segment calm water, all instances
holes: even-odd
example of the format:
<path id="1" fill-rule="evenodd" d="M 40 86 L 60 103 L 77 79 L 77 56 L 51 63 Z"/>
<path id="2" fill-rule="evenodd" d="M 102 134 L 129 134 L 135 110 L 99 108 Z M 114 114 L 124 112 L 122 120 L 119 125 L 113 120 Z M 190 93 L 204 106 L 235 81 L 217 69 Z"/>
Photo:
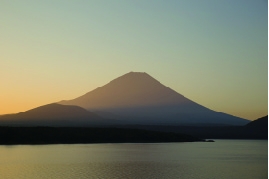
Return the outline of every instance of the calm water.
<path id="1" fill-rule="evenodd" d="M 40 179 L 55 178 L 59 179 L 94 178 L 107 178 L 112 179 L 125 178 L 139 178 L 154 179 L 158 178 L 197 179 L 262 179 L 267 178 L 268 165 L 267 148 L 268 141 L 234 140 L 216 140 L 215 143 L 168 143 L 150 144 L 95 144 L 63 145 L 42 145 L 32 146 L 28 145 L 8 146 L 0 146 L 0 178 L 9 179 L 7 178 L 21 179 Z"/>

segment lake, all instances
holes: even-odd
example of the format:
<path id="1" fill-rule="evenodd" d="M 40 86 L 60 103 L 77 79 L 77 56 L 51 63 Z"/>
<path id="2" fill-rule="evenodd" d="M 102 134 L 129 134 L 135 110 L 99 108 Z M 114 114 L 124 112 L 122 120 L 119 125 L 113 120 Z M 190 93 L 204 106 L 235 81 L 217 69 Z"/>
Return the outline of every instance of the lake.
<path id="1" fill-rule="evenodd" d="M 0 178 L 9 179 L 67 179 L 106 178 L 113 179 L 124 178 L 151 179 L 164 178 L 187 179 L 265 179 L 268 175 L 268 140 L 216 140 L 216 142 L 164 143 L 153 143 L 143 144 L 139 143 L 131 144 L 95 144 L 49 145 L 24 145 L 0 146 Z"/>

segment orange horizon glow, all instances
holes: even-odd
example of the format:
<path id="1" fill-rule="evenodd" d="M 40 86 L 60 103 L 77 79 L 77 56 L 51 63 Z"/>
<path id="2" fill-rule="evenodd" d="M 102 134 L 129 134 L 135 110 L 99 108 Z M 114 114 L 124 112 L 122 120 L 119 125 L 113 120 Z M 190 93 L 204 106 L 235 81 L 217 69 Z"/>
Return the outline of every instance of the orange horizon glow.
<path id="1" fill-rule="evenodd" d="M 115 1 L 54 1 L 50 0 L 44 1 L 14 0 L 1 2 L 0 10 L 1 27 L 0 80 L 0 114 L 6 114 L 26 111 L 39 106 L 60 101 L 73 99 L 104 85 L 116 78 L 131 71 L 145 72 L 159 81 L 187 98 L 212 110 L 229 114 L 251 120 L 264 116 L 268 114 L 268 1 L 249 1 L 239 0 L 228 3 L 224 0 L 216 1 Z"/>

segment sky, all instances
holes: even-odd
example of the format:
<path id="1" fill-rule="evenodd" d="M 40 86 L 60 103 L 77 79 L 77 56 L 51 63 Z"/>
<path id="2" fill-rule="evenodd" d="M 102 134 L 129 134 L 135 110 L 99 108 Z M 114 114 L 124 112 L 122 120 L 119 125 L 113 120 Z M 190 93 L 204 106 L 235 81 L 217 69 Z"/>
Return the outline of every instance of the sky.
<path id="1" fill-rule="evenodd" d="M 63 100 L 73 99 L 107 83 L 114 79 L 131 71 L 147 73 L 162 83 L 188 98 L 210 109 L 251 120 L 267 115 L 268 111 L 268 4 L 266 0 L 149 0 L 75 0 L 48 0 L 44 1 L 26 0 L 0 0 L 0 13 L 0 114 L 15 113 L 28 110 L 38 106 Z"/>

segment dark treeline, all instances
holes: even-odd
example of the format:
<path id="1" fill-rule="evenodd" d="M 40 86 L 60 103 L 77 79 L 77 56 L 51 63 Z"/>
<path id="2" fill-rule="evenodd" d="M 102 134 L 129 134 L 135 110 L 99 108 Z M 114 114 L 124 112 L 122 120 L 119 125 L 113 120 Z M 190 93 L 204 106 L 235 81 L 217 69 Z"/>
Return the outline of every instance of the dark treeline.
<path id="1" fill-rule="evenodd" d="M 204 141 L 200 139 L 189 135 L 170 132 L 161 132 L 145 130 L 137 129 L 106 128 L 93 128 L 59 127 L 0 127 L 0 144 L 4 145 L 21 144 L 61 144 L 96 143 L 144 143 L 167 142 L 185 142 Z"/>
<path id="2" fill-rule="evenodd" d="M 247 124 L 243 126 L 157 126 L 159 125 L 153 126 L 140 125 L 126 126 L 123 127 L 127 128 L 134 128 L 150 130 L 154 131 L 171 132 L 177 132 L 200 137 L 200 138 L 211 139 L 263 139 L 268 140 L 268 116 L 265 116 L 253 121 L 252 121 Z"/>
<path id="3" fill-rule="evenodd" d="M 190 126 L 144 126 L 140 125 L 142 126 L 124 126 L 127 128 L 136 128 L 150 130 L 154 131 L 173 132 L 178 132 L 198 137 L 206 139 L 268 139 L 268 130 L 266 125 L 264 128 L 255 128 L 247 126 L 216 126 L 212 127 Z"/>
<path id="4" fill-rule="evenodd" d="M 268 116 L 265 116 L 249 123 L 244 126 L 212 126 L 208 127 L 202 126 L 174 126 L 152 125 L 122 125 L 102 127 L 37 127 L 0 127 L 0 144 L 64 144 L 87 143 L 143 143 L 166 142 L 183 142 L 206 141 L 202 139 L 268 139 Z"/>

